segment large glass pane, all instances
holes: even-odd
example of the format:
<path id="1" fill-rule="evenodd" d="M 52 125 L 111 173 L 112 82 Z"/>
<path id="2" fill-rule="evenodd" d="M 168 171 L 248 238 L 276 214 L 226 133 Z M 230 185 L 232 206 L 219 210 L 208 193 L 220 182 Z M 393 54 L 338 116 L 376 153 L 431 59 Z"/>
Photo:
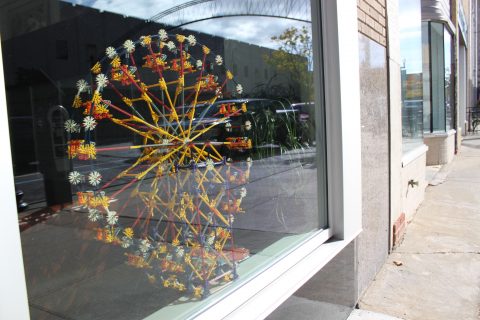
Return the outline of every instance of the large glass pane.
<path id="1" fill-rule="evenodd" d="M 402 121 L 403 153 L 407 152 L 423 143 L 423 107 L 422 62 L 422 38 L 421 9 L 420 0 L 407 0 L 401 2 L 399 6 L 400 42 L 400 47 L 402 62 L 401 72 L 402 88 Z"/>
<path id="2" fill-rule="evenodd" d="M 452 67 L 453 67 L 452 60 L 452 37 L 450 33 L 445 28 L 444 35 L 444 67 L 445 73 L 444 77 L 445 85 L 445 96 L 446 128 L 447 130 L 454 129 L 454 87 Z"/>
<path id="3" fill-rule="evenodd" d="M 430 29 L 429 22 L 422 22 L 422 62 L 423 96 L 423 124 L 424 132 L 431 132 L 431 105 L 432 107 L 431 98 L 431 85 L 430 78 L 431 80 L 430 49 Z"/>
<path id="4" fill-rule="evenodd" d="M 445 62 L 444 36 L 443 32 L 444 28 L 442 23 L 432 23 L 430 25 L 430 47 L 431 69 L 432 115 L 432 131 L 445 131 L 446 127 L 445 98 L 445 79 L 444 72 Z"/>
<path id="5" fill-rule="evenodd" d="M 318 141 L 324 126 L 319 122 L 321 106 L 314 98 L 312 36 L 310 1 L 271 1 L 270 5 L 255 0 L 229 1 L 3 1 L 0 7 L 2 45 L 15 179 L 19 205 L 19 219 L 31 313 L 33 319 L 49 319 L 53 316 L 69 319 L 141 319 L 156 312 L 159 318 L 188 317 L 220 299 L 223 295 L 256 276 L 306 239 L 326 227 L 326 205 L 317 187 L 323 185 L 323 146 Z"/>

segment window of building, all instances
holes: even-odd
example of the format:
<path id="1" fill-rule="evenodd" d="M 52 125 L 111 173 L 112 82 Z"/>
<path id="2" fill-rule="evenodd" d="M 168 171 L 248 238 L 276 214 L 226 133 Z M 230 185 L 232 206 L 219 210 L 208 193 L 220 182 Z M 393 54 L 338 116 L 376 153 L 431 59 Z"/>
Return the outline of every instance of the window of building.
<path id="1" fill-rule="evenodd" d="M 453 51 L 452 42 L 452 35 L 444 27 L 444 62 L 445 78 L 444 82 L 445 86 L 445 98 L 446 120 L 446 129 L 449 130 L 455 129 L 454 124 L 454 79 L 452 70 L 453 66 L 452 57 L 452 49 Z"/>
<path id="2" fill-rule="evenodd" d="M 424 81 L 425 88 L 424 93 L 427 89 L 430 93 L 424 98 L 425 107 L 429 108 L 428 112 L 424 112 L 425 132 L 444 132 L 452 128 L 453 114 L 453 87 L 451 49 L 452 51 L 452 36 L 444 24 L 437 22 L 424 22 L 423 36 L 424 46 L 423 48 L 425 55 L 428 55 L 428 62 L 424 64 L 424 74 L 429 73 L 429 81 Z"/>
<path id="3" fill-rule="evenodd" d="M 430 70 L 430 60 L 431 62 L 429 46 L 430 41 L 429 32 L 429 22 L 422 22 L 422 64 L 423 96 L 423 126 L 424 132 L 430 132 L 431 122 L 431 90 L 430 81 L 431 77 Z"/>
<path id="4" fill-rule="evenodd" d="M 421 5 L 420 0 L 408 0 L 400 2 L 399 7 L 400 43 L 400 49 L 402 62 L 401 69 L 402 101 L 402 123 L 403 153 L 407 152 L 418 146 L 423 144 L 423 86 L 422 63 L 422 36 L 421 13 Z"/>
<path id="5" fill-rule="evenodd" d="M 261 4 L 255 17 L 250 16 L 257 1 L 244 1 L 249 15 L 239 9 L 237 17 L 226 18 L 218 11 L 218 18 L 197 16 L 199 3 L 168 8 L 138 4 L 134 10 L 120 1 L 107 4 L 97 2 L 55 1 L 43 27 L 2 42 L 6 107 L 32 120 L 32 130 L 21 133 L 35 143 L 26 152 L 35 153 L 38 167 L 24 167 L 24 174 L 15 176 L 15 187 L 22 190 L 30 208 L 19 213 L 19 221 L 25 279 L 31 315 L 55 314 L 67 318 L 98 317 L 123 319 L 204 317 L 208 319 L 225 317 L 233 312 L 264 314 L 311 276 L 358 234 L 361 225 L 360 138 L 359 90 L 357 73 L 359 62 L 350 56 L 357 47 L 356 1 L 349 1 L 340 6 L 333 2 L 320 5 L 315 1 L 298 1 L 299 8 L 270 18 Z M 19 78 L 18 73 L 34 45 L 39 53 L 47 50 L 49 39 L 59 33 L 68 35 L 73 48 L 98 47 L 101 57 L 95 62 L 70 59 L 69 65 L 40 59 Z M 273 68 L 278 75 L 266 85 L 233 74 L 229 56 L 262 68 Z M 301 34 L 308 48 L 324 48 L 325 64 L 320 50 L 297 55 L 271 38 L 291 34 Z M 346 39 L 322 39 L 323 27 Z M 239 23 L 251 25 L 249 34 L 234 33 Z M 25 154 L 13 154 L 13 166 L 19 166 Z M 109 27 L 98 37 L 98 28 L 107 19 Z M 150 14 L 157 11 L 162 18 L 162 25 Z M 350 110 L 345 118 L 340 101 Z M 324 244 L 333 235 L 340 240 Z M 25 143 L 20 135 L 14 143 Z M 307 15 L 291 17 L 291 12 Z M 9 135 L 19 135 L 13 128 Z"/>

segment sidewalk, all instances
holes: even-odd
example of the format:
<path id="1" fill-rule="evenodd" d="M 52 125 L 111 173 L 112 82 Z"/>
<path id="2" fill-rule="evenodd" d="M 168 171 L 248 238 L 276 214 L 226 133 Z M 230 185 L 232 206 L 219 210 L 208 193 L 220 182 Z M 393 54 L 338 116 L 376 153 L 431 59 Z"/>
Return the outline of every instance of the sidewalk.
<path id="1" fill-rule="evenodd" d="M 358 304 L 361 309 L 386 314 L 407 320 L 480 319 L 480 136 L 465 139 L 459 153 L 451 163 L 436 173 L 433 184 L 426 189 L 426 197 L 407 229 L 403 243 L 390 255 L 386 263 Z"/>

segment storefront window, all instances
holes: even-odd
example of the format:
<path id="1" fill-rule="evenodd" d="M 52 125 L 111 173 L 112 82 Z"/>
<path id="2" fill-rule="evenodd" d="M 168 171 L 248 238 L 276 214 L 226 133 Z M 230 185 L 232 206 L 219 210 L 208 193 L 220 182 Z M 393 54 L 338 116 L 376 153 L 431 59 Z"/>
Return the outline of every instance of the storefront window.
<path id="1" fill-rule="evenodd" d="M 424 41 L 428 41 L 428 46 L 423 46 L 429 57 L 429 63 L 426 71 L 424 63 L 424 75 L 427 70 L 430 74 L 430 80 L 427 87 L 431 95 L 429 100 L 430 106 L 430 114 L 424 114 L 424 121 L 429 124 L 425 128 L 425 132 L 444 132 L 452 128 L 453 114 L 453 89 L 452 72 L 451 68 L 452 64 L 451 52 L 452 48 L 452 43 L 451 36 L 444 24 L 435 22 L 430 22 L 425 24 L 424 33 L 423 32 Z"/>
<path id="2" fill-rule="evenodd" d="M 153 5 L 148 1 L 27 1 L 21 6 L 9 0 L 0 9 L 3 60 L 16 189 L 24 193 L 19 198 L 19 221 L 31 318 L 48 320 L 52 315 L 70 319 L 142 319 L 156 312 L 169 319 L 195 315 L 268 268 L 299 244 L 327 227 L 325 196 L 319 190 L 324 190 L 324 144 L 317 141 L 324 127 L 320 120 L 321 101 L 314 100 L 314 69 L 310 0 L 273 10 L 259 1 L 243 0 L 232 7 L 230 1 L 158 1 Z"/>
<path id="3" fill-rule="evenodd" d="M 431 61 L 431 75 L 432 105 L 432 131 L 445 131 L 445 98 L 444 91 L 445 93 L 444 60 L 444 47 L 443 24 L 439 23 L 430 23 L 430 39 Z"/>
<path id="4" fill-rule="evenodd" d="M 430 70 L 430 47 L 429 26 L 429 22 L 422 22 L 422 60 L 423 96 L 423 124 L 424 132 L 430 132 L 431 122 L 431 88 L 430 81 L 431 77 Z"/>
<path id="5" fill-rule="evenodd" d="M 445 54 L 444 52 L 445 61 L 444 59 L 445 81 L 445 98 L 446 120 L 446 129 L 449 130 L 454 129 L 454 88 L 452 68 L 452 36 L 445 28 L 444 33 L 444 46 Z"/>
<path id="6" fill-rule="evenodd" d="M 400 30 L 400 44 L 402 63 L 401 70 L 402 92 L 402 121 L 403 153 L 407 152 L 423 143 L 423 109 L 422 44 L 421 6 L 419 0 L 407 0 L 400 3 L 399 10 L 400 14 L 399 18 Z"/>

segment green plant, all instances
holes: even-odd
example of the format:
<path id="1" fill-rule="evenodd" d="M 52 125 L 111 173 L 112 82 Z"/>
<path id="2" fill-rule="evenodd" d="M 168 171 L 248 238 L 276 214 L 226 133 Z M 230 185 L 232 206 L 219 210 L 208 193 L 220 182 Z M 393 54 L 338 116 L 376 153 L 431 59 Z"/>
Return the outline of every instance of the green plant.
<path id="1" fill-rule="evenodd" d="M 282 34 L 270 38 L 279 45 L 278 50 L 274 51 L 271 55 L 264 56 L 264 60 L 276 69 L 279 74 L 284 74 L 289 78 L 290 90 L 297 93 L 290 96 L 290 98 L 297 98 L 293 100 L 311 101 L 313 97 L 312 47 L 312 40 L 310 30 L 304 26 L 300 29 L 295 27 L 285 29 Z M 295 88 L 299 88 L 301 92 L 297 92 Z"/>

